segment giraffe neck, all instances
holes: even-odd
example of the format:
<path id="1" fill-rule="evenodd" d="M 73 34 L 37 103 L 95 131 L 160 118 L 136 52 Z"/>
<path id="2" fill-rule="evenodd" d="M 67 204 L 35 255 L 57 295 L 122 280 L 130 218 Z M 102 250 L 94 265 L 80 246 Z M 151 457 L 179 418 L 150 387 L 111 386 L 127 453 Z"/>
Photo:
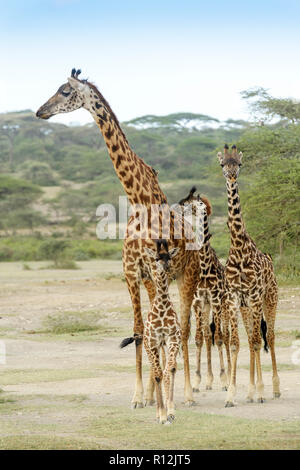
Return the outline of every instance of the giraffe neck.
<path id="1" fill-rule="evenodd" d="M 196 233 L 197 239 L 201 247 L 199 251 L 199 258 L 200 258 L 202 274 L 207 275 L 209 267 L 211 263 L 211 257 L 212 251 L 211 246 L 209 241 L 211 236 L 209 232 L 209 226 L 207 213 L 205 209 L 203 217 L 203 229 L 201 229 L 199 233 L 200 234 Z"/>
<path id="2" fill-rule="evenodd" d="M 149 207 L 152 204 L 161 204 L 167 202 L 166 197 L 160 188 L 158 183 L 157 176 L 153 169 L 134 153 L 130 146 L 124 133 L 115 115 L 107 102 L 94 85 L 88 83 L 89 87 L 89 94 L 86 99 L 84 106 L 92 115 L 100 130 L 105 140 L 112 163 L 131 204 L 142 204 Z"/>
<path id="3" fill-rule="evenodd" d="M 208 221 L 208 217 L 206 211 L 204 211 L 203 224 L 203 233 L 202 237 L 203 243 L 201 248 L 200 251 L 201 254 L 206 255 L 209 253 L 210 249 L 210 244 L 209 240 L 210 240 L 209 226 Z"/>
<path id="4" fill-rule="evenodd" d="M 159 302 L 163 301 L 161 302 L 164 304 L 168 303 L 170 301 L 169 292 L 169 285 L 167 273 L 163 270 L 164 271 L 157 271 L 156 274 L 156 300 Z"/>
<path id="5" fill-rule="evenodd" d="M 238 185 L 237 181 L 232 182 L 227 180 L 226 185 L 227 185 L 228 203 L 228 226 L 230 231 L 231 243 L 231 247 L 240 249 L 243 243 L 245 230 L 241 212 L 241 207 L 240 200 L 238 192 Z"/>

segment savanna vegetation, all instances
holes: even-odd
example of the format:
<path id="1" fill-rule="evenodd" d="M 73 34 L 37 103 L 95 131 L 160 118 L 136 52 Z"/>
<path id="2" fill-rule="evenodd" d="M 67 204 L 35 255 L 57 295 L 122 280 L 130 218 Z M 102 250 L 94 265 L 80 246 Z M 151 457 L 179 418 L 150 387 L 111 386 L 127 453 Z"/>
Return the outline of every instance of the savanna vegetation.
<path id="1" fill-rule="evenodd" d="M 200 192 L 211 198 L 214 214 L 211 227 L 213 235 L 212 242 L 221 258 L 227 256 L 229 239 L 226 227 L 226 205 L 225 182 L 217 162 L 216 153 L 226 143 L 235 143 L 244 153 L 243 166 L 240 177 L 242 207 L 248 229 L 260 248 L 271 253 L 280 279 L 296 280 L 300 277 L 298 247 L 299 243 L 300 195 L 300 105 L 292 100 L 272 98 L 265 89 L 253 89 L 242 94 L 249 103 L 254 116 L 251 122 L 232 120 L 221 122 L 212 117 L 200 114 L 180 113 L 164 116 L 144 116 L 122 124 L 124 130 L 132 147 L 140 157 L 159 171 L 159 179 L 170 203 L 176 202 L 195 184 Z M 55 267 L 76 267 L 76 260 L 81 261 L 96 257 L 120 259 L 122 240 L 98 240 L 95 233 L 97 205 L 109 202 L 118 207 L 118 197 L 125 194 L 115 174 L 103 140 L 96 125 L 70 126 L 38 120 L 30 110 L 0 114 L 0 261 L 21 260 L 22 261 L 51 259 Z"/>

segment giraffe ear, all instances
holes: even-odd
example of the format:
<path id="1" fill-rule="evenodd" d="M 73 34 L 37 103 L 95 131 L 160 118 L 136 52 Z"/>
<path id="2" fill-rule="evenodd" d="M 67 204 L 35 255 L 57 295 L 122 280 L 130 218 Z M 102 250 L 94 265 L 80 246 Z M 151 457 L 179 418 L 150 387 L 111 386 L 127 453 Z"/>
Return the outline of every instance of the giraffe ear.
<path id="1" fill-rule="evenodd" d="M 241 151 L 238 156 L 239 158 L 239 162 L 241 163 L 243 155 L 243 154 Z"/>
<path id="2" fill-rule="evenodd" d="M 224 155 L 220 152 L 219 151 L 217 155 L 220 163 L 222 165 L 224 160 L 223 156 Z"/>
<path id="3" fill-rule="evenodd" d="M 174 248 L 170 250 L 169 249 L 169 254 L 170 258 L 171 258 L 175 257 L 180 250 L 177 246 L 176 248 Z"/>
<path id="4" fill-rule="evenodd" d="M 156 255 L 157 255 L 155 251 L 145 246 L 144 249 L 145 253 L 151 258 L 155 258 L 156 260 Z"/>
<path id="5" fill-rule="evenodd" d="M 76 79 L 72 77 L 69 77 L 68 80 L 68 82 L 72 88 L 80 92 L 83 92 L 87 85 Z"/>

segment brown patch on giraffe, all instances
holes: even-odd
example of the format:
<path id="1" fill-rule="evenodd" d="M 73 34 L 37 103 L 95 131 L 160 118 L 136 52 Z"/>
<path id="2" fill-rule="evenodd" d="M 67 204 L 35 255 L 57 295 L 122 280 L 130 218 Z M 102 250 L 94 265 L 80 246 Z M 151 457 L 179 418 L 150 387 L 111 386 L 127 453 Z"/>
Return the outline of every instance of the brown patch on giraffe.
<path id="1" fill-rule="evenodd" d="M 119 146 L 118 144 L 113 144 L 111 148 L 112 152 L 114 152 L 114 153 L 118 151 L 120 147 Z"/>
<path id="2" fill-rule="evenodd" d="M 121 164 L 123 160 L 123 156 L 120 154 L 118 154 L 117 159 L 115 165 L 117 170 Z"/>
<path id="3" fill-rule="evenodd" d="M 124 184 L 125 184 L 127 188 L 132 188 L 133 186 L 133 176 L 132 174 L 128 180 L 124 180 Z"/>
<path id="4" fill-rule="evenodd" d="M 111 138 L 113 134 L 113 130 L 112 130 L 110 125 L 108 129 L 105 133 L 105 137 L 106 135 L 107 139 L 111 139 Z"/>

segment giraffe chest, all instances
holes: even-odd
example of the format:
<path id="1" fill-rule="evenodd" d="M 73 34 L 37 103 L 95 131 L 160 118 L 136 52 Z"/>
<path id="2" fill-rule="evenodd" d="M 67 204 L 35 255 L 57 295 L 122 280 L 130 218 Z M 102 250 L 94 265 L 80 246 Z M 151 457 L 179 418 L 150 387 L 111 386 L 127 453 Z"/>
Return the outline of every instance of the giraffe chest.
<path id="1" fill-rule="evenodd" d="M 145 324 L 144 335 L 148 337 L 152 343 L 158 345 L 162 345 L 168 343 L 169 339 L 175 337 L 180 337 L 181 331 L 179 322 L 175 311 L 171 307 L 166 311 L 159 310 L 154 312 L 153 311 L 149 312 L 147 319 Z"/>
<path id="2" fill-rule="evenodd" d="M 229 288 L 238 290 L 246 294 L 261 282 L 259 280 L 261 276 L 259 268 L 256 264 L 255 260 L 249 255 L 242 256 L 238 253 L 233 252 L 228 259 L 226 264 L 225 273 L 226 282 Z"/>

